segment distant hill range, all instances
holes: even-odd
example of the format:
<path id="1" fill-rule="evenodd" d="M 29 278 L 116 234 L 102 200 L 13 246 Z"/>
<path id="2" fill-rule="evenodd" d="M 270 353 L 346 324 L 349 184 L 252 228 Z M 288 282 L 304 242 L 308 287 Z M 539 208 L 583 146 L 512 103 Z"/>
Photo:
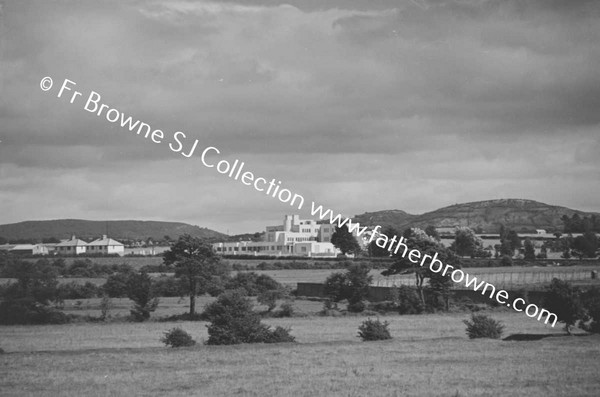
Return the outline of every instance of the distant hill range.
<path id="1" fill-rule="evenodd" d="M 498 199 L 452 205 L 419 215 L 414 215 L 398 210 L 391 210 L 372 212 L 356 215 L 353 219 L 363 225 L 371 225 L 392 226 L 401 231 L 409 227 L 418 227 L 423 229 L 429 225 L 437 227 L 448 227 L 465 226 L 487 233 L 495 233 L 503 225 L 519 232 L 533 232 L 537 229 L 544 229 L 549 232 L 562 231 L 563 227 L 562 216 L 566 215 L 570 217 L 574 214 L 578 214 L 582 217 L 600 214 L 575 210 L 564 207 L 550 205 L 531 200 L 519 199 Z"/>
<path id="2" fill-rule="evenodd" d="M 59 219 L 61 220 L 28 221 L 11 224 L 0 225 L 0 236 L 10 240 L 31 239 L 38 241 L 47 238 L 65 239 L 75 235 L 79 238 L 86 239 L 97 238 L 102 235 L 107 234 L 114 239 L 135 240 L 145 240 L 149 238 L 156 240 L 162 240 L 166 235 L 175 240 L 181 235 L 186 233 L 196 237 L 217 240 L 227 239 L 227 235 L 205 228 L 190 225 L 185 223 L 153 221 L 126 220 L 110 221 L 96 221 L 72 219 Z"/>

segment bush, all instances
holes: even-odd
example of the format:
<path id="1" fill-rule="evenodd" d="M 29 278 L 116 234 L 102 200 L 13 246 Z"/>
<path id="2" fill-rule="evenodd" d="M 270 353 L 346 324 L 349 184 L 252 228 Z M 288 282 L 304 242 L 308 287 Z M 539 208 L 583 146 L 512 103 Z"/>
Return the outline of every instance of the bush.
<path id="1" fill-rule="evenodd" d="M 371 341 L 391 339 L 391 336 L 388 328 L 389 324 L 387 321 L 383 322 L 376 320 L 367 319 L 359 326 L 359 330 L 358 335 L 363 341 Z"/>
<path id="2" fill-rule="evenodd" d="M 379 302 L 373 302 L 368 305 L 368 310 L 370 310 L 380 314 L 384 314 L 397 311 L 398 307 L 398 305 L 397 301 L 381 301 Z"/>
<path id="3" fill-rule="evenodd" d="M 181 280 L 172 276 L 162 276 L 164 277 L 155 278 L 152 283 L 152 292 L 154 296 L 161 297 L 181 297 L 186 295 L 187 291 Z"/>
<path id="4" fill-rule="evenodd" d="M 290 334 L 290 328 L 286 328 L 278 326 L 273 330 L 267 330 L 267 333 L 265 334 L 263 342 L 266 343 L 286 343 L 295 342 L 295 337 Z"/>
<path id="5" fill-rule="evenodd" d="M 466 332 L 470 339 L 479 338 L 490 338 L 497 339 L 501 337 L 504 327 L 501 323 L 483 314 L 472 314 L 471 320 L 463 320 L 464 324 L 467 325 Z"/>
<path id="6" fill-rule="evenodd" d="M 280 290 L 271 290 L 260 293 L 257 297 L 257 302 L 262 305 L 267 306 L 267 311 L 270 312 L 277 306 L 277 299 L 280 299 L 284 297 L 284 292 Z"/>
<path id="7" fill-rule="evenodd" d="M 70 321 L 69 317 L 64 313 L 53 308 L 30 300 L 22 299 L 24 300 L 15 300 L 5 301 L 0 303 L 0 325 L 9 325 L 48 324 L 64 324 Z"/>
<path id="8" fill-rule="evenodd" d="M 353 302 L 348 304 L 347 309 L 349 312 L 358 313 L 363 312 L 366 308 L 366 304 L 362 301 L 356 301 L 358 302 Z"/>
<path id="9" fill-rule="evenodd" d="M 90 282 L 86 282 L 86 283 L 82 285 L 73 281 L 59 285 L 57 289 L 58 297 L 63 300 L 66 299 L 73 299 L 77 300 L 95 298 L 100 294 L 101 290 L 98 286 Z"/>
<path id="10" fill-rule="evenodd" d="M 294 314 L 294 308 L 292 303 L 290 302 L 285 302 L 280 305 L 280 309 L 278 313 L 277 314 L 278 317 L 292 317 Z"/>
<path id="11" fill-rule="evenodd" d="M 186 347 L 195 345 L 196 343 L 191 336 L 187 332 L 182 329 L 177 327 L 165 332 L 161 340 L 166 346 L 170 346 L 174 348 L 181 347 Z"/>
<path id="12" fill-rule="evenodd" d="M 558 321 L 565 324 L 565 329 L 570 335 L 570 327 L 576 324 L 579 320 L 584 318 L 585 314 L 580 295 L 580 290 L 576 287 L 572 287 L 568 282 L 554 278 L 547 288 L 547 293 L 544 302 L 544 307 L 551 312 L 557 315 Z"/>
<path id="13" fill-rule="evenodd" d="M 600 288 L 596 287 L 588 290 L 582 294 L 582 301 L 586 311 L 585 321 L 590 321 L 586 324 L 582 324 L 583 329 L 589 332 L 596 333 L 600 333 Z"/>
<path id="14" fill-rule="evenodd" d="M 227 345 L 243 343 L 266 343 L 289 342 L 294 340 L 289 334 L 289 330 L 278 327 L 272 331 L 270 327 L 261 323 L 259 315 L 253 311 L 252 303 L 245 295 L 243 290 L 228 291 L 219 296 L 218 299 L 207 306 L 203 314 L 206 319 L 212 323 L 207 326 L 209 337 L 205 344 L 212 345 Z"/>
<path id="15" fill-rule="evenodd" d="M 398 310 L 399 314 L 419 314 L 423 312 L 425 308 L 415 288 L 407 286 L 400 286 L 398 289 Z"/>
<path id="16" fill-rule="evenodd" d="M 255 296 L 267 291 L 280 290 L 284 287 L 268 275 L 259 275 L 253 272 L 241 272 L 229 280 L 228 280 L 224 288 L 230 290 L 241 289 L 245 290 L 247 296 Z"/>
<path id="17" fill-rule="evenodd" d="M 513 266 L 513 261 L 511 257 L 507 255 L 503 255 L 500 261 L 501 266 Z"/>

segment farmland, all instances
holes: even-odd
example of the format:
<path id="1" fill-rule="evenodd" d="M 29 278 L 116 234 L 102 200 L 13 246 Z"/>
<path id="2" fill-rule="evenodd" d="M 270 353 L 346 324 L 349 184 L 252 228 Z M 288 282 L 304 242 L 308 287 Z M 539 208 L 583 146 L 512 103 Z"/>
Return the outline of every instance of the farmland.
<path id="1" fill-rule="evenodd" d="M 224 396 L 229 395 L 256 396 L 296 395 L 373 396 L 435 395 L 439 396 L 510 395 L 546 396 L 551 395 L 596 395 L 599 386 L 600 336 L 562 336 L 562 331 L 546 326 L 517 313 L 502 311 L 492 315 L 506 324 L 506 333 L 554 334 L 558 336 L 527 342 L 510 342 L 498 340 L 470 340 L 465 336 L 462 321 L 466 314 L 436 314 L 416 316 L 386 316 L 394 339 L 380 342 L 360 342 L 356 336 L 356 329 L 364 317 L 303 317 L 267 320 L 271 324 L 290 326 L 299 343 L 278 345 L 206 346 L 200 344 L 192 348 L 172 349 L 161 346 L 159 339 L 163 331 L 176 326 L 182 327 L 200 341 L 207 336 L 204 322 L 159 323 L 125 323 L 54 325 L 33 327 L 15 326 L 0 328 L 0 340 L 8 354 L 0 355 L 0 387 L 3 395 L 190 395 Z"/>
<path id="2" fill-rule="evenodd" d="M 298 299 L 294 301 L 295 318 L 263 318 L 268 325 L 288 327 L 298 343 L 273 345 L 206 346 L 201 343 L 207 338 L 206 322 L 178 322 L 157 320 L 187 311 L 188 298 L 161 298 L 159 307 L 147 323 L 133 323 L 124 321 L 131 307 L 131 300 L 113 299 L 112 320 L 105 323 L 82 322 L 60 325 L 0 327 L 0 346 L 7 354 L 0 354 L 0 390 L 2 395 L 134 395 L 167 396 L 192 395 L 220 396 L 239 395 L 243 396 L 314 395 L 341 396 L 430 396 L 526 395 L 537 396 L 562 395 L 595 396 L 600 385 L 600 335 L 588 335 L 576 330 L 577 336 L 566 336 L 560 326 L 554 328 L 503 307 L 486 310 L 488 314 L 506 325 L 505 336 L 516 334 L 538 335 L 539 341 L 468 340 L 462 321 L 469 317 L 468 311 L 415 315 L 382 315 L 380 319 L 388 321 L 393 340 L 361 343 L 357 335 L 357 328 L 368 316 L 362 315 L 323 317 L 318 314 L 323 304 L 319 301 Z M 595 266 L 547 267 L 470 268 L 465 271 L 492 281 L 508 275 L 529 285 L 536 283 L 538 277 L 587 277 L 587 282 L 599 284 L 589 276 Z M 335 270 L 271 270 L 256 272 L 267 274 L 286 285 L 310 281 L 321 282 Z M 170 349 L 158 341 L 164 332 L 175 327 L 182 327 L 200 343 L 190 348 Z M 65 300 L 64 312 L 97 317 L 100 313 L 100 299 Z M 215 298 L 199 297 L 197 302 L 199 311 Z M 413 275 L 395 276 L 412 284 Z M 92 279 L 99 285 L 104 279 Z M 376 281 L 380 270 L 374 270 Z M 77 279 L 63 278 L 61 282 Z"/>

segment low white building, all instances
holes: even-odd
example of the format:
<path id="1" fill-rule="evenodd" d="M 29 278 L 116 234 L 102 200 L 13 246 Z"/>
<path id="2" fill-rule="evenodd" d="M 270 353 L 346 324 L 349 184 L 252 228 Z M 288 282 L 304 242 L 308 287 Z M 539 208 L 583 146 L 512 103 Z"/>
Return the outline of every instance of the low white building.
<path id="1" fill-rule="evenodd" d="M 7 251 L 14 254 L 31 255 L 47 255 L 49 251 L 45 245 L 41 244 L 18 244 Z"/>
<path id="2" fill-rule="evenodd" d="M 78 239 L 73 235 L 71 239 L 62 241 L 56 245 L 55 249 L 55 253 L 59 255 L 77 255 L 86 253 L 88 244 L 85 241 Z"/>
<path id="3" fill-rule="evenodd" d="M 224 242 L 212 244 L 217 253 L 225 255 L 261 255 L 284 256 L 336 257 L 340 252 L 331 242 L 331 237 L 335 230 L 335 225 L 327 223 L 318 223 L 314 220 L 303 220 L 297 215 L 285 215 L 283 224 L 274 226 L 266 226 L 264 241 L 256 242 L 252 241 Z"/>
<path id="4" fill-rule="evenodd" d="M 107 235 L 103 235 L 102 238 L 93 241 L 87 244 L 87 254 L 104 254 L 106 255 L 111 254 L 117 254 L 121 256 L 125 255 L 125 245 L 113 239 L 107 237 Z"/>

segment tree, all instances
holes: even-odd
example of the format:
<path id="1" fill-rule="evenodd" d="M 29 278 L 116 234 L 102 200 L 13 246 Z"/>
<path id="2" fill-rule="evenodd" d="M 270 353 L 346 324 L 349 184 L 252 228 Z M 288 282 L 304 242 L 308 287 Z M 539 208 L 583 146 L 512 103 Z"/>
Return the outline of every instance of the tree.
<path id="1" fill-rule="evenodd" d="M 294 342 L 294 337 L 289 334 L 289 330 L 281 327 L 277 327 L 272 331 L 269 326 L 262 324 L 259 315 L 253 311 L 253 307 L 252 303 L 245 295 L 243 290 L 231 290 L 223 293 L 217 299 L 206 307 L 204 315 L 211 323 L 207 326 L 209 337 L 205 344 L 212 345 L 228 345 L 242 343 L 267 343 L 290 342 Z"/>
<path id="2" fill-rule="evenodd" d="M 535 252 L 533 244 L 529 238 L 527 238 L 524 243 L 524 259 L 530 261 L 536 260 L 535 259 Z"/>
<path id="3" fill-rule="evenodd" d="M 43 305 L 47 305 L 58 297 L 58 282 L 57 278 L 58 274 L 55 268 L 45 259 L 40 259 L 35 262 L 16 260 L 8 260 L 2 273 L 2 277 L 14 278 L 17 282 L 8 289 L 7 294 L 9 299 L 23 299 L 36 302 Z"/>
<path id="4" fill-rule="evenodd" d="M 582 319 L 585 313 L 580 297 L 580 290 L 576 287 L 572 287 L 568 282 L 554 278 L 547 288 L 547 293 L 544 304 L 545 308 L 556 315 L 559 322 L 564 323 L 566 332 L 570 335 L 570 327 L 574 325 L 578 320 Z"/>
<path id="5" fill-rule="evenodd" d="M 576 237 L 573 241 L 573 253 L 581 259 L 584 257 L 593 258 L 597 257 L 596 252 L 598 248 L 598 238 L 594 232 L 589 231 L 580 236 Z"/>
<path id="6" fill-rule="evenodd" d="M 429 236 L 439 241 L 440 239 L 439 233 L 437 231 L 436 227 L 432 225 L 428 225 L 425 229 L 425 233 Z"/>
<path id="7" fill-rule="evenodd" d="M 474 231 L 467 227 L 456 228 L 455 236 L 455 240 L 451 247 L 455 251 L 457 255 L 462 256 L 468 256 L 475 257 L 478 251 L 483 251 L 483 242 L 480 238 L 475 235 Z"/>
<path id="8" fill-rule="evenodd" d="M 361 302 L 367 298 L 369 291 L 369 287 L 373 277 L 369 275 L 370 269 L 368 266 L 361 264 L 350 264 L 344 274 L 339 272 L 331 274 L 326 280 L 324 288 L 325 294 L 334 302 L 339 302 L 347 299 L 349 304 L 348 309 L 351 311 L 360 311 L 365 310 Z"/>
<path id="9" fill-rule="evenodd" d="M 346 274 L 346 278 L 349 289 L 349 295 L 348 300 L 349 304 L 348 309 L 352 311 L 360 312 L 364 310 L 363 300 L 366 300 L 369 292 L 369 287 L 373 277 L 369 275 L 370 267 L 362 264 L 353 264 L 348 267 Z"/>
<path id="10" fill-rule="evenodd" d="M 402 234 L 405 239 L 405 244 L 411 249 L 416 249 L 421 253 L 421 257 L 427 254 L 431 258 L 437 255 L 437 260 L 456 268 L 460 268 L 460 261 L 453 251 L 446 248 L 439 242 L 429 236 L 423 231 L 417 228 L 411 229 L 409 228 Z M 398 250 L 398 253 L 394 255 L 395 261 L 390 267 L 380 274 L 387 276 L 397 274 L 415 273 L 415 277 L 416 285 L 422 304 L 426 306 L 426 301 L 424 293 L 424 283 L 426 279 L 436 278 L 437 274 L 429 269 L 429 266 L 421 266 L 418 262 L 414 263 L 407 257 L 402 256 L 404 250 Z M 442 283 L 439 283 L 437 279 L 434 283 L 435 288 L 439 288 L 447 282 L 444 280 L 438 280 Z"/>
<path id="11" fill-rule="evenodd" d="M 519 237 L 517 232 L 504 227 L 505 226 L 501 225 L 500 230 L 500 243 L 501 241 L 500 254 L 503 255 L 507 255 L 511 257 L 514 255 L 514 252 L 522 247 L 521 239 Z"/>
<path id="12" fill-rule="evenodd" d="M 385 247 L 381 247 L 376 244 L 377 238 L 378 237 L 374 237 L 368 247 L 369 255 L 375 257 L 390 257 L 391 255 L 390 251 Z M 400 234 L 397 230 L 392 227 L 387 227 L 380 233 L 386 236 L 386 237 L 391 238 L 394 236 Z"/>
<path id="13" fill-rule="evenodd" d="M 127 297 L 134 302 L 134 306 L 130 312 L 133 318 L 137 321 L 145 321 L 150 317 L 150 313 L 155 311 L 160 300 L 154 296 L 152 286 L 152 278 L 145 272 L 141 272 L 139 273 L 131 273 L 128 278 L 127 283 Z"/>
<path id="14" fill-rule="evenodd" d="M 195 299 L 197 295 L 208 291 L 210 286 L 215 282 L 214 278 L 223 279 L 228 275 L 229 268 L 220 264 L 220 259 L 215 253 L 211 244 L 206 241 L 201 240 L 184 233 L 170 249 L 164 253 L 163 260 L 164 264 L 168 266 L 174 265 L 175 269 L 175 276 L 183 280 L 190 298 L 189 315 L 195 316 Z"/>
<path id="15" fill-rule="evenodd" d="M 347 226 L 343 225 L 342 227 L 336 226 L 336 230 L 331 237 L 331 243 L 342 252 L 342 254 L 352 253 L 355 254 L 361 251 L 360 246 L 353 235 L 348 230 Z"/>

